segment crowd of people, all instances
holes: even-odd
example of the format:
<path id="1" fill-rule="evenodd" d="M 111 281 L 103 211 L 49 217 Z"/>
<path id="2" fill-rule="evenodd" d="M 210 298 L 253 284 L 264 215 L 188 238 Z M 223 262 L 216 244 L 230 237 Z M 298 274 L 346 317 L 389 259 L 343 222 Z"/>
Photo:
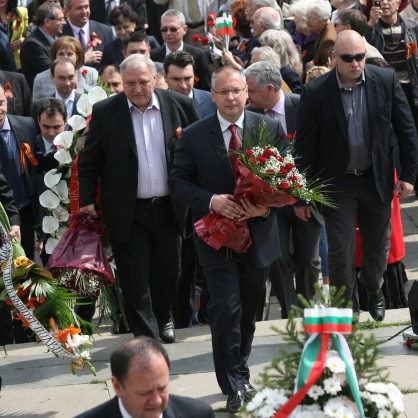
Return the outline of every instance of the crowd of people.
<path id="1" fill-rule="evenodd" d="M 34 259 L 35 235 L 42 242 L 39 196 L 44 190 L 43 174 L 56 166 L 54 137 L 70 127 L 66 120 L 76 113 L 80 96 L 102 82 L 112 96 L 94 106 L 85 148 L 80 155 L 78 170 L 80 210 L 97 218 L 96 193 L 99 182 L 101 189 L 100 208 L 114 254 L 128 332 L 168 343 L 175 343 L 175 329 L 210 324 L 216 377 L 227 400 L 227 410 L 236 413 L 255 392 L 247 365 L 257 320 L 268 319 L 270 295 L 278 296 L 282 318 L 288 318 L 292 305 L 299 305 L 298 294 L 312 300 L 322 270 L 324 295 L 330 286 L 344 287 L 345 301 L 352 303 L 355 314 L 366 309 L 376 321 L 383 321 L 386 308 L 405 307 L 402 229 L 398 201 L 416 191 L 418 163 L 417 113 L 418 97 L 418 0 L 387 0 L 237 0 L 219 1 L 197 0 L 45 0 L 32 1 L 0 0 L 0 197 L 11 216 L 14 235 L 19 236 L 28 257 Z M 248 134 L 257 139 L 262 123 L 269 127 L 270 141 L 285 152 L 292 143 L 298 167 L 309 179 L 323 182 L 336 207 L 315 207 L 304 201 L 278 209 L 255 205 L 250 200 L 234 201 L 234 158 L 225 158 L 229 150 L 237 151 Z M 247 220 L 253 243 L 247 253 L 213 249 L 195 234 L 194 223 L 212 212 L 233 220 Z M 221 7 L 232 12 L 235 32 L 226 48 L 206 17 L 209 12 L 217 12 Z M 0 311 L 0 344 L 24 341 L 25 337 L 6 309 Z M 122 376 L 114 373 L 114 386 L 126 410 L 123 380 L 130 373 L 125 364 Z M 20 165 L 22 145 L 29 146 L 39 165 Z M 201 41 L 208 29 L 213 37 L 218 54 Z M 166 374 L 169 364 L 162 351 L 159 362 Z M 46 264 L 48 256 L 43 250 L 41 257 Z"/>

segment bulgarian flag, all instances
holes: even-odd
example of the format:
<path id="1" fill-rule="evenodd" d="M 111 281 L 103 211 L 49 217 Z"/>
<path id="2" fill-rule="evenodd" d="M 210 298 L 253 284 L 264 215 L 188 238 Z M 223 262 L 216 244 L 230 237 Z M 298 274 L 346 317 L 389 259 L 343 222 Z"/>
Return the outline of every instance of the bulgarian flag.
<path id="1" fill-rule="evenodd" d="M 230 36 L 234 36 L 233 21 L 231 14 L 227 12 L 220 10 L 216 19 L 216 31 L 217 37 L 225 37 L 225 47 L 227 51 L 229 48 L 229 40 Z"/>
<path id="2" fill-rule="evenodd" d="M 300 362 L 296 381 L 294 394 L 277 412 L 273 418 L 286 418 L 290 416 L 294 410 L 302 401 L 310 389 L 317 381 L 321 376 L 325 366 L 326 354 L 328 347 L 328 342 L 330 337 L 340 357 L 345 362 L 347 379 L 361 418 L 365 417 L 352 355 L 343 334 L 349 334 L 352 330 L 352 309 L 324 308 L 313 308 L 304 310 L 304 323 L 305 333 L 311 334 L 305 344 Z"/>

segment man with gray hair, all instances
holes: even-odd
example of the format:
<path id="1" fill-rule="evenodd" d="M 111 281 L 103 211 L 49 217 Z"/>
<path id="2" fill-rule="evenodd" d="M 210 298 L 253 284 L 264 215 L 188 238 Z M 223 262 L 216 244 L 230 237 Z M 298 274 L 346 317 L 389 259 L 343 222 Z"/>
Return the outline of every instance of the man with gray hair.
<path id="1" fill-rule="evenodd" d="M 194 68 L 197 81 L 194 87 L 204 90 L 210 90 L 210 74 L 208 69 L 209 65 L 206 53 L 201 49 L 184 43 L 183 39 L 188 30 L 188 26 L 186 24 L 185 16 L 177 10 L 169 9 L 161 16 L 161 26 L 160 30 L 164 41 L 164 45 L 151 51 L 151 59 L 155 62 L 164 62 L 166 56 L 175 51 L 182 51 L 190 53 L 193 57 L 195 62 Z"/>
<path id="2" fill-rule="evenodd" d="M 80 211 L 96 216 L 96 193 L 99 177 L 101 188 L 101 208 L 110 239 L 120 279 L 120 285 L 124 299 L 124 306 L 131 332 L 136 336 L 145 335 L 171 343 L 175 341 L 174 328 L 170 318 L 171 307 L 176 295 L 180 261 L 180 235 L 184 227 L 185 209 L 170 198 L 167 181 L 174 149 L 177 144 L 179 131 L 199 119 L 191 99 L 170 91 L 155 89 L 156 79 L 156 69 L 154 63 L 142 54 L 132 54 L 120 64 L 124 91 L 96 104 L 93 109 L 88 138 L 79 163 Z"/>
<path id="3" fill-rule="evenodd" d="M 319 258 L 318 254 L 322 217 L 315 212 L 308 222 L 301 221 L 296 215 L 293 206 L 286 206 L 277 211 L 278 230 L 280 241 L 281 254 L 277 261 L 272 264 L 269 277 L 273 288 L 279 300 L 282 310 L 282 318 L 287 318 L 292 305 L 298 305 L 297 294 L 301 294 L 308 299 L 312 299 L 314 295 L 314 283 L 318 280 L 319 272 Z M 293 136 L 296 130 L 296 116 L 299 104 L 300 96 L 292 93 L 284 93 L 281 88 L 282 84 L 280 68 L 276 65 L 266 61 L 261 61 L 251 65 L 243 72 L 247 80 L 250 105 L 247 110 L 265 114 L 280 122 L 285 132 Z M 295 274 L 296 287 L 295 289 L 293 277 Z M 293 245 L 292 246 L 289 237 L 291 236 Z"/>
<path id="4" fill-rule="evenodd" d="M 65 21 L 63 11 L 60 5 L 55 3 L 47 2 L 40 6 L 37 12 L 37 22 L 38 26 L 34 32 L 25 39 L 21 47 L 20 56 L 22 68 L 22 72 L 26 79 L 30 89 L 32 92 L 34 79 L 36 75 L 48 69 L 50 65 L 50 47 L 54 40 L 63 33 L 63 28 Z"/>

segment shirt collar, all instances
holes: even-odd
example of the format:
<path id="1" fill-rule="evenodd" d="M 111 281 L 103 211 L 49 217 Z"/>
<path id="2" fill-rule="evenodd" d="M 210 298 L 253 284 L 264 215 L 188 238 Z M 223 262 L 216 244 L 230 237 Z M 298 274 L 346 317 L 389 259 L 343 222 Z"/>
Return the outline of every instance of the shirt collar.
<path id="1" fill-rule="evenodd" d="M 181 51 L 183 51 L 184 45 L 182 41 L 181 44 L 179 48 L 175 51 L 171 51 L 165 43 L 166 52 L 166 55 L 168 55 L 172 52 Z"/>
<path id="2" fill-rule="evenodd" d="M 88 37 L 89 38 L 90 31 L 89 30 L 90 21 L 89 21 L 82 27 L 75 26 L 68 18 L 68 22 L 72 29 L 74 34 L 74 37 L 79 38 L 79 33 L 82 28 L 84 32 Z"/>
<path id="3" fill-rule="evenodd" d="M 160 110 L 160 103 L 156 94 L 153 91 L 152 97 L 150 101 L 146 110 L 149 110 L 153 108 Z M 135 109 L 142 113 L 129 99 L 130 98 L 127 98 L 128 106 L 130 110 Z"/>
<path id="4" fill-rule="evenodd" d="M 229 121 L 222 117 L 218 109 L 217 114 L 221 129 L 222 132 L 224 132 L 228 129 L 231 124 L 233 124 L 237 125 L 238 128 L 243 129 L 244 125 L 244 117 L 245 113 L 243 112 L 237 121 L 233 123 Z"/>
<path id="5" fill-rule="evenodd" d="M 277 102 L 272 109 L 273 110 L 277 113 L 281 115 L 285 115 L 285 96 L 283 91 L 281 89 L 280 92 L 280 98 Z M 266 111 L 271 109 L 264 109 Z"/>
<path id="6" fill-rule="evenodd" d="M 10 131 L 11 129 L 11 127 L 7 116 L 6 114 L 2 128 L 0 128 L 0 131 Z"/>
<path id="7" fill-rule="evenodd" d="M 47 33 L 40 27 L 38 27 L 39 29 L 51 45 L 55 40 L 56 38 L 53 37 Z"/>
<path id="8" fill-rule="evenodd" d="M 348 91 L 353 90 L 350 88 L 345 88 L 342 84 L 341 80 L 340 80 L 338 72 L 338 68 L 335 69 L 336 73 L 337 81 L 340 92 L 341 90 Z M 362 74 L 357 81 L 356 85 L 363 84 L 364 86 L 365 82 L 365 76 L 364 69 L 362 73 Z"/>
<path id="9" fill-rule="evenodd" d="M 75 90 L 73 90 L 70 95 L 66 98 L 61 97 L 57 91 L 55 93 L 55 97 L 60 100 L 67 102 L 70 101 L 74 102 L 75 96 Z"/>

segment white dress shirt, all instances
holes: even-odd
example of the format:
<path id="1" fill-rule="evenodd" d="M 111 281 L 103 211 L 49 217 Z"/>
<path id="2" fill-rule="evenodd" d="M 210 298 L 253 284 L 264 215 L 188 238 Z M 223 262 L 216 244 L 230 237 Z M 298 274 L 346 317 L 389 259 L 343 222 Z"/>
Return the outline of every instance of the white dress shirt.
<path id="1" fill-rule="evenodd" d="M 122 418 L 132 418 L 130 414 L 128 413 L 124 407 L 122 402 L 120 398 L 118 398 L 118 402 L 120 411 L 122 416 Z M 163 413 L 162 415 L 161 413 L 159 418 L 163 418 Z"/>
<path id="2" fill-rule="evenodd" d="M 144 113 L 137 108 L 128 100 L 133 125 L 138 157 L 138 182 L 137 197 L 143 199 L 155 197 L 161 197 L 169 195 L 168 180 L 168 172 L 165 148 L 165 140 L 159 100 L 153 92 L 152 99 Z"/>
<path id="3" fill-rule="evenodd" d="M 281 94 L 279 100 L 271 110 L 273 110 L 274 114 L 273 119 L 278 120 L 279 120 L 282 126 L 285 133 L 287 133 L 287 129 L 285 113 L 285 95 L 283 91 L 281 89 Z M 265 109 L 266 112 L 271 109 Z"/>
<path id="4" fill-rule="evenodd" d="M 234 124 L 237 126 L 236 131 L 237 134 L 241 141 L 242 142 L 244 123 L 244 111 L 242 114 L 236 122 L 232 123 L 223 118 L 220 114 L 217 110 L 217 115 L 220 125 L 224 140 L 226 151 L 226 155 L 229 148 L 229 144 L 232 133 L 229 129 L 230 124 Z"/>
<path id="5" fill-rule="evenodd" d="M 55 91 L 55 96 L 57 99 L 62 101 L 65 105 L 67 109 L 67 117 L 69 118 L 72 116 L 73 112 L 74 103 L 75 99 L 75 90 L 73 90 L 71 94 L 66 98 L 61 97 L 57 91 Z"/>

